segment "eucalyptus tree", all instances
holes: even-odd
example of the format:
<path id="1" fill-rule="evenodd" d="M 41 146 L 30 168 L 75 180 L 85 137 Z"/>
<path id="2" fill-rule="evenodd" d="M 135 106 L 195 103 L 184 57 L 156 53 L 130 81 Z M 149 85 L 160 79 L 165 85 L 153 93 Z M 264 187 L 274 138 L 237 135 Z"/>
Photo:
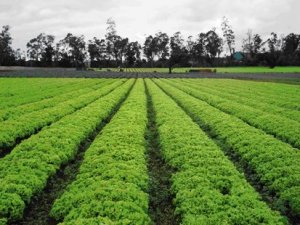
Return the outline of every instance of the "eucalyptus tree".
<path id="1" fill-rule="evenodd" d="M 41 33 L 36 37 L 30 40 L 27 44 L 27 54 L 29 58 L 29 59 L 33 60 L 37 62 L 43 62 L 45 66 L 46 65 L 50 65 L 52 63 L 54 56 L 55 52 L 54 51 L 54 43 L 55 37 L 52 35 L 46 35 L 45 33 Z"/>
<path id="2" fill-rule="evenodd" d="M 267 63 L 270 68 L 273 68 L 278 65 L 280 59 L 281 53 L 282 39 L 280 39 L 276 33 L 272 32 L 270 36 L 267 40 L 268 48 L 268 50 L 265 55 L 266 55 L 265 60 L 266 58 Z"/>
<path id="3" fill-rule="evenodd" d="M 14 63 L 14 52 L 11 46 L 12 42 L 12 38 L 10 32 L 10 26 L 7 25 L 2 27 L 2 31 L 0 33 L 0 66 L 5 65 L 10 65 Z"/>
<path id="4" fill-rule="evenodd" d="M 252 30 L 248 30 L 246 34 L 246 38 L 243 39 L 242 49 L 245 55 L 245 59 L 247 64 L 250 65 L 257 65 L 260 60 L 261 62 L 262 57 L 261 56 L 263 55 L 261 54 L 265 52 L 264 44 L 265 46 L 266 42 L 267 41 L 263 41 L 263 40 L 259 34 L 253 34 Z"/>
<path id="5" fill-rule="evenodd" d="M 221 27 L 223 32 L 223 36 L 227 45 L 231 58 L 235 51 L 235 35 L 231 25 L 229 23 L 229 19 L 225 17 L 223 17 L 223 22 L 222 20 Z"/>
<path id="6" fill-rule="evenodd" d="M 288 65 L 300 65 L 300 35 L 292 33 L 289 33 L 283 40 L 282 47 L 282 51 L 284 56 L 285 64 Z"/>
<path id="7" fill-rule="evenodd" d="M 189 53 L 185 45 L 185 41 L 181 33 L 182 32 L 177 32 L 173 34 L 170 39 L 170 49 L 171 49 L 169 61 L 169 66 L 168 64 L 169 69 L 169 73 L 173 73 L 172 72 L 173 67 L 177 64 L 181 66 L 183 66 L 187 64 L 188 63 L 188 59 Z"/>
<path id="8" fill-rule="evenodd" d="M 89 40 L 88 45 L 88 52 L 90 57 L 91 63 L 92 66 L 96 65 L 98 66 L 104 61 L 107 59 L 107 51 L 106 40 L 104 39 L 99 39 L 95 37 L 91 40 Z"/>
<path id="9" fill-rule="evenodd" d="M 57 50 L 59 53 L 60 60 L 64 61 L 76 67 L 76 68 L 80 68 L 84 67 L 84 62 L 86 58 L 86 44 L 83 35 L 79 36 L 76 36 L 70 33 L 68 33 L 64 39 L 60 40 L 57 46 Z"/>
<path id="10" fill-rule="evenodd" d="M 125 56 L 127 66 L 131 67 L 135 65 L 139 60 L 140 62 L 141 56 L 141 47 L 139 43 L 137 42 L 130 42 L 127 46 Z"/>
<path id="11" fill-rule="evenodd" d="M 143 47 L 143 51 L 145 56 L 146 57 L 148 62 L 150 63 L 151 67 L 153 67 L 154 62 L 154 58 L 156 54 L 157 48 L 156 49 L 156 44 L 155 40 L 157 40 L 151 35 L 150 35 L 146 37 Z"/>
<path id="12" fill-rule="evenodd" d="M 212 29 L 205 34 L 204 41 L 204 45 L 205 49 L 206 59 L 210 65 L 214 65 L 216 57 L 219 57 L 222 52 L 223 48 L 223 43 L 222 39 L 215 31 L 215 29 Z"/>

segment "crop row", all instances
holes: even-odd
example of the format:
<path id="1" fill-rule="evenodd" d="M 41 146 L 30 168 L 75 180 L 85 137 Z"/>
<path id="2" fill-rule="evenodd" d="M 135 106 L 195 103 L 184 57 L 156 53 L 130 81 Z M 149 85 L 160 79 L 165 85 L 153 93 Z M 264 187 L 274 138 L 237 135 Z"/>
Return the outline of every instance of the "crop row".
<path id="1" fill-rule="evenodd" d="M 283 141 L 288 143 L 297 148 L 300 148 L 300 123 L 287 118 L 281 116 L 268 113 L 268 111 L 264 111 L 245 105 L 211 94 L 202 91 L 202 89 L 197 89 L 189 87 L 175 81 L 170 81 L 165 80 L 165 81 L 183 91 L 197 98 L 202 100 L 215 107 L 225 112 L 235 116 L 241 119 L 251 125 L 264 131 L 269 134 L 273 135 Z"/>
<path id="2" fill-rule="evenodd" d="M 300 95 L 299 97 L 300 92 L 299 87 L 298 89 L 296 85 L 292 85 L 281 83 L 266 82 L 262 82 L 250 81 L 246 82 L 239 80 L 231 82 L 232 86 L 229 88 L 242 90 L 245 89 L 250 91 L 257 91 L 259 94 L 278 98 L 284 100 L 291 100 L 295 101 L 300 100 Z"/>
<path id="3" fill-rule="evenodd" d="M 64 224 L 97 224 L 91 221 L 103 222 L 105 224 L 149 224 L 150 220 L 148 214 L 148 178 L 145 153 L 145 134 L 147 122 L 146 99 L 143 82 L 142 80 L 138 80 L 127 99 L 116 114 L 97 137 L 86 152 L 78 175 L 73 183 L 67 188 L 62 197 L 55 201 L 51 214 L 59 221 L 64 221 Z"/>
<path id="4" fill-rule="evenodd" d="M 298 110 L 294 110 L 281 107 L 277 106 L 273 104 L 266 103 L 256 99 L 257 93 L 257 92 L 248 93 L 247 96 L 241 96 L 240 92 L 245 92 L 242 90 L 234 94 L 228 92 L 228 88 L 224 87 L 219 87 L 209 84 L 205 82 L 190 82 L 185 80 L 181 80 L 183 84 L 189 87 L 199 89 L 204 92 L 219 96 L 220 97 L 239 103 L 252 107 L 256 108 L 260 110 L 265 111 L 272 114 L 281 116 L 300 122 L 300 113 Z M 269 98 L 273 98 L 271 97 L 269 96 Z"/>
<path id="5" fill-rule="evenodd" d="M 0 99 L 0 110 L 4 109 L 34 102 L 53 97 L 60 94 L 82 87 L 84 85 L 92 84 L 97 83 L 93 80 L 83 80 L 81 79 L 75 82 L 72 82 L 68 80 L 64 80 L 58 79 L 56 85 L 52 85 L 51 79 L 47 79 L 42 82 L 35 89 L 34 84 L 31 88 L 31 83 L 34 83 L 34 79 L 29 79 L 30 82 L 27 86 L 25 80 L 24 83 L 19 83 L 19 87 L 17 84 L 12 84 L 8 83 L 8 87 L 17 86 L 21 89 L 24 85 L 26 87 L 24 91 L 19 94 L 15 93 L 11 93 L 12 96 L 4 97 Z M 24 80 L 23 78 L 19 80 Z"/>
<path id="6" fill-rule="evenodd" d="M 214 84 L 218 87 L 227 87 L 229 91 L 238 90 L 240 91 L 243 90 L 247 93 L 256 92 L 263 96 L 269 96 L 278 98 L 283 100 L 287 100 L 291 99 L 293 100 L 300 99 L 298 95 L 299 94 L 299 90 L 296 85 L 292 85 L 281 83 L 264 82 L 260 82 L 248 80 L 205 80 L 204 83 L 213 85 Z"/>
<path id="7" fill-rule="evenodd" d="M 237 170 L 230 160 L 226 157 L 222 151 L 192 120 L 178 105 L 151 82 L 147 80 L 147 85 L 152 98 L 156 115 L 161 146 L 164 156 L 169 164 L 174 167 L 176 172 L 172 175 L 173 186 L 172 188 L 176 195 L 176 212 L 182 216 L 182 224 L 190 225 L 196 224 L 285 224 L 285 219 L 276 212 L 272 211 L 265 203 L 261 201 L 259 196 L 251 186 Z"/>
<path id="8" fill-rule="evenodd" d="M 8 149 L 12 147 L 16 144 L 18 140 L 22 139 L 34 133 L 40 129 L 54 122 L 67 115 L 72 113 L 81 108 L 87 105 L 101 97 L 109 93 L 114 89 L 122 84 L 125 80 L 120 80 L 108 85 L 102 87 L 102 88 L 80 96 L 76 98 L 60 103 L 53 107 L 29 113 L 11 120 L 7 120 L 1 123 L 0 132 L 0 148 L 5 154 L 6 149 Z"/>
<path id="9" fill-rule="evenodd" d="M 248 88 L 249 83 L 253 83 L 254 82 L 247 81 L 225 80 L 219 80 L 215 79 L 213 80 L 201 80 L 199 81 L 193 80 L 193 83 L 213 88 L 219 90 L 223 92 L 228 93 L 239 96 L 249 98 L 249 97 L 255 100 L 263 103 L 267 103 L 273 105 L 284 108 L 284 109 L 299 110 L 300 108 L 299 102 L 299 98 L 295 97 L 300 93 L 295 91 L 295 94 L 287 94 L 284 96 L 283 92 L 293 88 L 292 84 L 288 86 L 281 84 L 276 84 L 283 90 L 279 91 L 277 90 L 265 93 L 265 89 L 269 89 L 272 85 L 270 83 L 266 83 L 264 89 L 258 89 L 260 82 L 255 82 Z"/>
<path id="10" fill-rule="evenodd" d="M 94 102 L 70 115 L 66 116 L 57 122 L 21 143 L 9 154 L 0 160 L 0 217 L 2 221 L 7 220 L 16 220 L 21 218 L 26 204 L 28 204 L 33 196 L 42 191 L 45 186 L 50 176 L 54 175 L 61 166 L 67 163 L 74 158 L 78 150 L 79 145 L 84 142 L 102 121 L 106 119 L 119 103 L 123 100 L 133 84 L 134 80 L 128 80 L 125 84 L 99 99 Z"/>
<path id="11" fill-rule="evenodd" d="M 83 83 L 80 88 L 75 89 L 69 92 L 64 93 L 60 95 L 57 95 L 51 98 L 47 98 L 40 101 L 38 101 L 26 104 L 1 110 L 0 111 L 0 122 L 5 120 L 12 119 L 13 119 L 21 115 L 35 111 L 41 110 L 47 108 L 53 107 L 58 104 L 62 102 L 79 96 L 98 89 L 105 85 L 113 82 L 113 80 L 112 79 L 109 83 L 105 80 L 101 80 L 100 82 L 96 83 L 96 82 L 92 85 L 88 83 L 88 84 Z"/>
<path id="12" fill-rule="evenodd" d="M 52 80 L 48 79 L 45 83 L 45 80 L 39 78 L 35 79 L 27 79 L 13 78 L 9 79 L 5 78 L 0 78 L 0 98 L 1 100 L 7 98 L 20 96 L 28 94 L 31 95 L 30 91 L 28 90 L 35 91 L 39 91 L 44 88 L 59 88 L 66 85 L 68 86 L 79 82 L 81 81 L 73 80 L 67 80 L 63 81 L 62 79 Z"/>
<path id="13" fill-rule="evenodd" d="M 267 191 L 270 197 L 275 197 L 273 204 L 278 209 L 294 218 L 300 217 L 300 166 L 299 162 L 300 158 L 300 152 L 293 148 L 289 145 L 280 141 L 269 135 L 247 124 L 241 120 L 225 113 L 200 100 L 193 97 L 184 92 L 161 81 L 156 80 L 155 82 L 189 113 L 200 126 L 207 129 L 219 140 L 227 146 L 228 153 L 232 154 L 246 169 L 251 170 L 253 175 L 261 185 L 261 188 Z"/>

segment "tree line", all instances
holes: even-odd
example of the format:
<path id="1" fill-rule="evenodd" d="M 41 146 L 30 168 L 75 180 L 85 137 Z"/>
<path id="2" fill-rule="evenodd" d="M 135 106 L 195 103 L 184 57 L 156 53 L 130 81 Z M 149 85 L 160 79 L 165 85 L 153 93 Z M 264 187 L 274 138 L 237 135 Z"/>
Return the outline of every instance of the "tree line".
<path id="1" fill-rule="evenodd" d="M 87 66 L 98 67 L 170 67 L 170 73 L 173 67 L 208 66 L 256 66 L 260 65 L 264 66 L 268 66 L 272 68 L 279 65 L 284 66 L 300 66 L 300 35 L 291 33 L 286 36 L 279 36 L 273 31 L 265 41 L 259 34 L 254 34 L 250 29 L 246 34 L 240 51 L 236 51 L 236 43 L 234 30 L 230 24 L 228 19 L 224 17 L 221 24 L 222 35 L 219 35 L 214 28 L 206 32 L 202 32 L 195 37 L 190 36 L 185 40 L 181 32 L 177 32 L 170 36 L 164 32 L 160 32 L 146 37 L 144 43 L 132 42 L 126 37 L 122 37 L 117 33 L 115 20 L 111 19 L 107 19 L 107 28 L 105 37 L 101 38 L 94 37 L 86 42 L 84 35 L 78 36 L 68 33 L 63 39 L 56 42 L 53 35 L 42 33 L 36 37 L 28 41 L 26 54 L 19 49 L 14 50 L 12 47 L 12 39 L 9 26 L 3 26 L 0 35 L 0 65 L 5 66 L 11 66 L 15 65 L 24 66 L 69 67 L 83 68 Z"/>

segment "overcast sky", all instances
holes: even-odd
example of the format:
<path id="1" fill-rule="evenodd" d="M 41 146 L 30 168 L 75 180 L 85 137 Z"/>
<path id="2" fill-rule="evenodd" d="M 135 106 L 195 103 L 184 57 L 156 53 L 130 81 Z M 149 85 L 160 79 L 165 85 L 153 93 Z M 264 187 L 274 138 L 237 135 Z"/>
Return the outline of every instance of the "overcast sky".
<path id="1" fill-rule="evenodd" d="M 271 32 L 275 31 L 279 34 L 287 34 L 291 32 L 300 33 L 300 0 L 149 0 L 73 0 L 0 0 L 0 25 L 10 25 L 13 38 L 13 47 L 25 50 L 26 43 L 32 38 L 42 32 L 55 35 L 57 41 L 62 38 L 69 32 L 77 35 L 81 34 L 85 35 L 87 40 L 95 36 L 103 39 L 106 29 L 106 21 L 110 16 L 116 21 L 118 34 L 122 36 L 129 37 L 131 41 L 138 41 L 143 43 L 146 35 L 153 34 L 159 31 L 167 32 L 170 36 L 177 31 L 181 31 L 185 37 L 207 31 L 213 27 L 216 27 L 220 34 L 220 26 L 223 15 L 228 18 L 236 34 L 237 40 L 237 45 L 240 46 L 241 41 L 248 29 L 252 29 L 254 33 L 258 33 L 265 37 Z"/>

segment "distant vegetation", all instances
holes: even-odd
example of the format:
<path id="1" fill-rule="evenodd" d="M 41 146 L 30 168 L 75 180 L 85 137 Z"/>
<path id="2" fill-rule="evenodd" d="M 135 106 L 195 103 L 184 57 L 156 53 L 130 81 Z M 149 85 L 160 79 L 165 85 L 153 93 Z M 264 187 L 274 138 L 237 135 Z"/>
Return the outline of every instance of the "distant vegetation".
<path id="1" fill-rule="evenodd" d="M 170 36 L 162 31 L 146 37 L 144 43 L 132 42 L 126 37 L 122 37 L 117 33 L 115 20 L 111 19 L 107 19 L 107 29 L 105 37 L 95 37 L 91 40 L 86 41 L 84 35 L 78 36 L 69 33 L 61 40 L 56 41 L 53 35 L 42 33 L 28 41 L 26 52 L 19 49 L 15 50 L 11 47 L 12 39 L 9 26 L 4 26 L 0 34 L 0 66 L 11 66 L 15 65 L 20 66 L 71 67 L 82 68 L 88 67 L 105 68 L 168 68 L 168 72 L 172 72 L 175 67 L 197 67 L 264 66 L 272 68 L 279 66 L 300 66 L 300 34 L 291 33 L 285 36 L 280 36 L 273 31 L 265 41 L 259 34 L 255 34 L 250 29 L 246 34 L 243 40 L 241 49 L 236 49 L 236 39 L 234 31 L 228 19 L 224 17 L 221 26 L 222 34 L 217 34 L 215 27 L 206 32 L 202 32 L 195 37 L 190 36 L 185 40 L 180 31 Z M 233 69 L 234 72 L 240 69 Z"/>
<path id="2" fill-rule="evenodd" d="M 227 73 L 300 73 L 300 67 L 298 66 L 280 66 L 273 68 L 258 66 L 246 66 L 242 67 L 216 67 L 212 68 L 194 67 L 189 67 L 173 68 L 173 72 L 176 73 L 185 73 L 193 71 L 206 72 Z M 93 68 L 93 70 L 106 72 L 108 71 L 120 72 L 124 72 L 153 73 L 157 72 L 158 73 L 165 73 L 169 72 L 169 68 L 103 68 L 99 69 L 97 68 Z"/>

